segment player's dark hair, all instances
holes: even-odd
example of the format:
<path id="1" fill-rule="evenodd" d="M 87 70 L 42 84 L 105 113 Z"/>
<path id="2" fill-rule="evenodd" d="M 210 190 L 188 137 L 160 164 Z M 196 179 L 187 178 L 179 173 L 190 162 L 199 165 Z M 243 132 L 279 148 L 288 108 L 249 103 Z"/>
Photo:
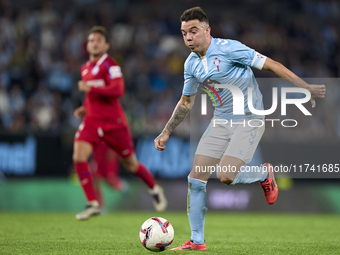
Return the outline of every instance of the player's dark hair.
<path id="1" fill-rule="evenodd" d="M 201 22 L 207 22 L 205 23 L 209 24 L 208 18 L 206 14 L 201 7 L 194 7 L 189 9 L 188 9 L 184 11 L 180 18 L 181 23 L 182 22 L 184 21 L 186 22 L 188 21 L 197 19 Z"/>
<path id="2" fill-rule="evenodd" d="M 89 35 L 93 33 L 99 33 L 103 35 L 105 38 L 105 40 L 108 44 L 109 40 L 109 35 L 105 27 L 101 26 L 94 26 L 89 30 L 88 35 Z"/>

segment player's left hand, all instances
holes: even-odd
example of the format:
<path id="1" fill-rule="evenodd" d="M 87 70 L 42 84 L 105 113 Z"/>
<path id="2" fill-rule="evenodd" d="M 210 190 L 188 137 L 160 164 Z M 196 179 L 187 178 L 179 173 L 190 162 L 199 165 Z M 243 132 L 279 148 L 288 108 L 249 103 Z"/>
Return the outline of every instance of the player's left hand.
<path id="1" fill-rule="evenodd" d="M 316 105 L 316 103 L 315 99 L 318 98 L 324 98 L 325 96 L 326 90 L 326 86 L 324 85 L 318 85 L 310 84 L 307 89 L 310 91 L 311 95 L 311 101 L 310 99 L 312 106 L 313 109 Z"/>
<path id="2" fill-rule="evenodd" d="M 81 79 L 78 83 L 78 85 L 79 91 L 86 92 L 90 92 L 91 88 L 92 87 L 88 86 L 86 82 L 82 80 Z"/>

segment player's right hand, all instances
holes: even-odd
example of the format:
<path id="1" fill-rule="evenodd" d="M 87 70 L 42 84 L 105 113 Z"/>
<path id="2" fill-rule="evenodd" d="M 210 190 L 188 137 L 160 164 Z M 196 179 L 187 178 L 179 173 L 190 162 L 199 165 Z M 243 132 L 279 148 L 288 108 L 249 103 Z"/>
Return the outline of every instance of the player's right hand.
<path id="1" fill-rule="evenodd" d="M 162 133 L 154 140 L 155 146 L 155 148 L 160 151 L 164 151 L 165 149 L 165 144 L 168 140 L 169 139 L 169 135 L 165 134 L 166 133 Z"/>
<path id="2" fill-rule="evenodd" d="M 79 118 L 83 118 L 86 114 L 86 108 L 82 106 L 79 107 L 74 110 L 74 115 Z"/>

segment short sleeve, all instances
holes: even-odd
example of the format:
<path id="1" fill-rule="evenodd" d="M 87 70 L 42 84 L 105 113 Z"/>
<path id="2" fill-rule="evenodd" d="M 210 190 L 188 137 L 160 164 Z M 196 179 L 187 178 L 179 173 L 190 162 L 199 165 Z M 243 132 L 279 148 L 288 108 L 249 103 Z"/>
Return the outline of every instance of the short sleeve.
<path id="1" fill-rule="evenodd" d="M 196 94 L 199 84 L 198 80 L 190 73 L 190 66 L 189 62 L 185 62 L 184 69 L 184 85 L 183 89 L 182 94 L 186 96 L 190 96 Z"/>
<path id="2" fill-rule="evenodd" d="M 230 55 L 231 61 L 249 66 L 262 70 L 264 64 L 267 57 L 261 54 L 241 43 L 237 41 L 234 41 L 230 47 Z"/>

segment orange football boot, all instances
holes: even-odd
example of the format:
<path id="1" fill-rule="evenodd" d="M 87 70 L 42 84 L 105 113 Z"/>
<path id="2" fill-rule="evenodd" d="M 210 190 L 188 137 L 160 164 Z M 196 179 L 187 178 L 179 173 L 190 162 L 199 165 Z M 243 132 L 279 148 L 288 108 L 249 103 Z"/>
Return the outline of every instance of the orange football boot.
<path id="1" fill-rule="evenodd" d="M 265 181 L 261 182 L 260 183 L 261 186 L 264 192 L 264 193 L 267 203 L 271 205 L 274 204 L 277 198 L 278 194 L 278 189 L 277 185 L 275 181 L 273 166 L 271 164 L 267 163 L 266 162 L 263 166 L 267 168 L 268 173 L 268 177 Z"/>

